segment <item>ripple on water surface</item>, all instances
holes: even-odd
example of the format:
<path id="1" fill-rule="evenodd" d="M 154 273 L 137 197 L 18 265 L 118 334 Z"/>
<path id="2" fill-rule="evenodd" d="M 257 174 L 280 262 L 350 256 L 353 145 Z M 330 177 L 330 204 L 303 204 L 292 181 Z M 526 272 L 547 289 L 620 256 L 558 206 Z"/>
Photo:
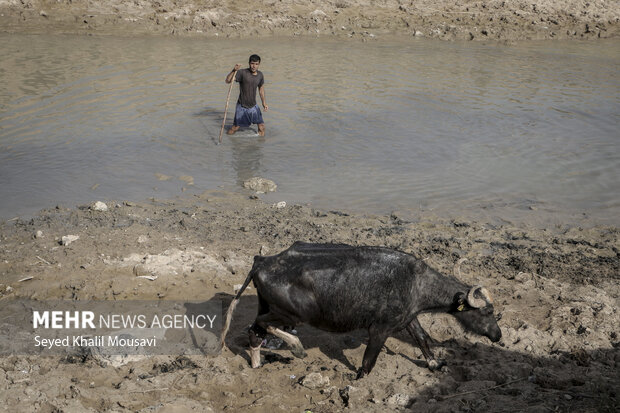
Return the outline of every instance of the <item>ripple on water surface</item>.
<path id="1" fill-rule="evenodd" d="M 473 217 L 482 206 L 510 219 L 513 210 L 540 204 L 553 213 L 587 211 L 591 216 L 614 222 L 619 213 L 620 173 L 618 128 L 620 113 L 619 53 L 613 42 L 539 42 L 510 45 L 425 41 L 406 39 L 366 43 L 320 39 L 210 40 L 162 38 L 88 38 L 73 36 L 43 36 L 1 35 L 0 96 L 0 217 L 8 218 L 60 203 L 67 205 L 101 199 L 170 198 L 187 189 L 198 191 L 221 186 L 239 191 L 249 176 L 264 176 L 278 182 L 277 198 L 332 209 L 338 208 L 381 213 L 430 208 Z M 255 129 L 224 139 L 223 145 L 216 146 L 228 87 L 223 81 L 227 72 L 254 52 L 261 54 L 270 111 L 263 114 L 267 125 L 267 138 L 256 137 Z M 232 116 L 238 86 L 234 86 L 228 124 Z"/>

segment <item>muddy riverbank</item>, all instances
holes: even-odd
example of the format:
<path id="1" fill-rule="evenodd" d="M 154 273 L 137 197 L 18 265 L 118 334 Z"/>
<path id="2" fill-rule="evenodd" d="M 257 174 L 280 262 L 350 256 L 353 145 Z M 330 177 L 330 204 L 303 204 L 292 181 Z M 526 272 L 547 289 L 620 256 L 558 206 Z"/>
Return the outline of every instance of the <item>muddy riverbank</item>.
<path id="1" fill-rule="evenodd" d="M 308 3 L 290 0 L 274 1 L 201 1 L 177 0 L 147 1 L 112 0 L 77 2 L 71 1 L 19 0 L 2 0 L 0 4 L 0 30 L 4 32 L 133 35 L 156 34 L 160 35 L 245 37 L 279 35 L 284 36 L 332 36 L 371 39 L 387 35 L 411 36 L 458 40 L 586 39 L 617 37 L 619 32 L 620 8 L 617 1 L 596 0 L 587 2 L 574 0 L 525 2 L 520 0 L 468 1 L 457 2 L 428 0 L 420 1 L 389 0 L 378 2 L 363 0 L 316 0 Z"/>
<path id="2" fill-rule="evenodd" d="M 213 191 L 188 199 L 135 202 L 107 202 L 108 211 L 96 211 L 93 205 L 45 210 L 33 218 L 0 223 L 0 301 L 18 298 L 81 300 L 221 300 L 225 309 L 231 301 L 234 287 L 245 279 L 254 255 L 277 253 L 297 240 L 387 246 L 416 254 L 444 273 L 452 273 L 458 260 L 465 259 L 457 276 L 469 284 L 484 284 L 494 296 L 504 338 L 497 344 L 465 333 L 450 316 L 424 316 L 422 322 L 436 342 L 435 352 L 449 362 L 445 371 L 430 373 L 418 348 L 403 334 L 388 340 L 370 377 L 354 381 L 365 348 L 366 332 L 331 334 L 302 325 L 297 331 L 309 357 L 296 360 L 285 347 L 264 351 L 265 365 L 257 370 L 250 369 L 245 329 L 255 315 L 257 302 L 253 288 L 244 293 L 227 340 L 229 348 L 217 356 L 155 356 L 114 366 L 93 358 L 10 356 L 0 358 L 0 393 L 10 411 L 247 411 L 394 411 L 411 409 L 415 411 L 614 411 L 618 409 L 619 367 L 619 230 L 614 227 L 579 228 L 568 225 L 542 229 L 458 219 L 421 217 L 405 220 L 395 214 L 387 216 L 358 215 L 340 211 L 324 211 L 296 205 L 273 205 L 259 200 L 250 192 L 237 194 Z M 67 235 L 79 236 L 67 244 Z"/>

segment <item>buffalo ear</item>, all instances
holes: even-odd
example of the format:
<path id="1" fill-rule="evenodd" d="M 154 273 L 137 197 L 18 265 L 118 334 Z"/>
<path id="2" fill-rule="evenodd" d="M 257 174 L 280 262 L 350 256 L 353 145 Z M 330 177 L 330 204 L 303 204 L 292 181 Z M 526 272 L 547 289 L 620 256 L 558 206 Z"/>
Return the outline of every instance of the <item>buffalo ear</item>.
<path id="1" fill-rule="evenodd" d="M 466 293 L 460 292 L 456 294 L 455 295 L 453 301 L 452 308 L 453 306 L 452 311 L 455 312 L 459 312 L 464 310 L 466 306 L 467 301 L 467 297 Z"/>

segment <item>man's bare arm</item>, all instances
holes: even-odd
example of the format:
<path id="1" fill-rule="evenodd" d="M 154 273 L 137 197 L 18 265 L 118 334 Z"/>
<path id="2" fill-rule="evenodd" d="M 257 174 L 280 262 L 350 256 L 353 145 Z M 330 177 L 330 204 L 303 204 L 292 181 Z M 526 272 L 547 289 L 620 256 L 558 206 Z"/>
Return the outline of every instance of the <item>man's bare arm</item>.
<path id="1" fill-rule="evenodd" d="M 234 68 L 231 72 L 230 71 L 226 77 L 225 82 L 228 84 L 232 82 L 234 80 L 233 77 L 237 71 L 241 68 L 241 66 L 240 64 L 236 64 L 234 67 Z"/>
<path id="2" fill-rule="evenodd" d="M 268 111 L 268 106 L 266 103 L 265 92 L 264 85 L 259 87 L 259 94 L 265 111 Z"/>

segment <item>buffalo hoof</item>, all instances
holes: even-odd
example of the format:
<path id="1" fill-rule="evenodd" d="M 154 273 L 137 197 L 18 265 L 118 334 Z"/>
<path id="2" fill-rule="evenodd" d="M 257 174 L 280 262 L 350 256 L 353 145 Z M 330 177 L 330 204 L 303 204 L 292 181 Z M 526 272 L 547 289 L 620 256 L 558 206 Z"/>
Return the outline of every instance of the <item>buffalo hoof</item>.
<path id="1" fill-rule="evenodd" d="M 293 355 L 294 356 L 298 358 L 304 358 L 308 355 L 307 354 L 303 348 L 303 347 L 301 348 L 293 348 L 291 351 Z"/>
<path id="2" fill-rule="evenodd" d="M 260 346 L 256 347 L 250 347 L 250 351 L 251 365 L 252 368 L 258 368 L 261 366 L 260 357 Z"/>
<path id="3" fill-rule="evenodd" d="M 446 365 L 446 363 L 444 360 L 438 359 L 432 359 L 428 361 L 428 366 L 429 370 L 433 371 L 440 370 L 442 367 Z"/>
<path id="4" fill-rule="evenodd" d="M 361 367 L 358 371 L 357 375 L 355 380 L 359 380 L 366 376 L 368 373 L 362 368 Z"/>

